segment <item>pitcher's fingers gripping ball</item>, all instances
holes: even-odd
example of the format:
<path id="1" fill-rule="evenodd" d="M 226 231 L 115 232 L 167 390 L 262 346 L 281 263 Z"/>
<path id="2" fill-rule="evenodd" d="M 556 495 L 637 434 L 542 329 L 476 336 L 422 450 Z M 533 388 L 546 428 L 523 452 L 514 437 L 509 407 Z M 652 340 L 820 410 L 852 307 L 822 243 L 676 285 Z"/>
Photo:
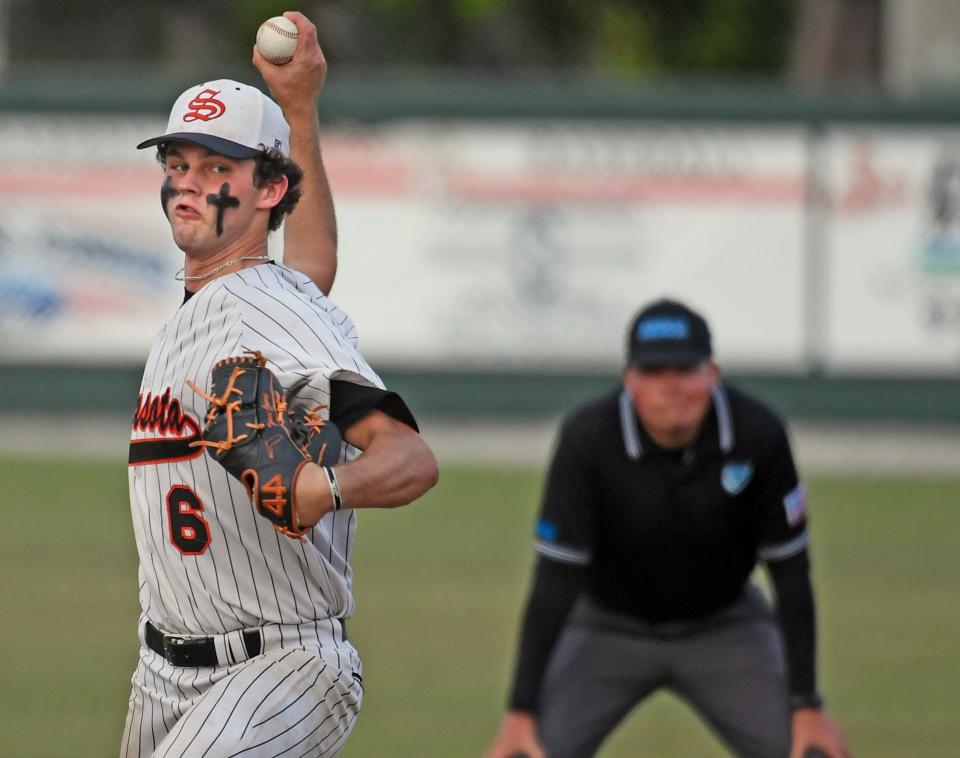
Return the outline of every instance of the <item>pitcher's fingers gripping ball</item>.
<path id="1" fill-rule="evenodd" d="M 278 531 L 288 536 L 300 538 L 305 530 L 301 527 L 295 495 L 296 480 L 302 468 L 312 460 L 307 450 L 308 446 L 316 450 L 319 458 L 328 466 L 331 455 L 335 463 L 340 449 L 340 433 L 333 424 L 321 421 L 316 412 L 306 413 L 301 420 L 289 417 L 287 399 L 262 355 L 255 351 L 245 355 L 222 360 L 213 366 L 210 394 L 190 383 L 191 387 L 209 402 L 201 440 L 192 444 L 206 447 L 209 454 L 244 485 L 259 514 L 270 520 Z"/>

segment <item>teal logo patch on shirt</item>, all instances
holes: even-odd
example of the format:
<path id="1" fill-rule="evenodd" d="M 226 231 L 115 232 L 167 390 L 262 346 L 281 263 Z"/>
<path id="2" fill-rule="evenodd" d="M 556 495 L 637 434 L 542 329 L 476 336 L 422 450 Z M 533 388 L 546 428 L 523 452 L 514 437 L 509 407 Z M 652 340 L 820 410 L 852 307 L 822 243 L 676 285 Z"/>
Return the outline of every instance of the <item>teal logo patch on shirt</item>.
<path id="1" fill-rule="evenodd" d="M 749 483 L 752 478 L 753 472 L 753 465 L 750 461 L 745 462 L 741 461 L 731 461 L 724 466 L 721 472 L 721 484 L 725 492 L 731 495 L 736 495 L 742 491 Z"/>

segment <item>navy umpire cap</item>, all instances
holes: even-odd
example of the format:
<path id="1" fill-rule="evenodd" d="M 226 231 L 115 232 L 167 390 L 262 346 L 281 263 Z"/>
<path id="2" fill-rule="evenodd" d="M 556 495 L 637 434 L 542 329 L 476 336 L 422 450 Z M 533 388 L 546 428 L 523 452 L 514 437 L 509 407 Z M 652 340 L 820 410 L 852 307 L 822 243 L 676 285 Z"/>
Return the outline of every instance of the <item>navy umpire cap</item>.
<path id="1" fill-rule="evenodd" d="M 709 328 L 704 318 L 680 302 L 663 298 L 646 306 L 635 317 L 628 332 L 627 351 L 627 365 L 639 367 L 660 366 L 694 366 L 712 357 L 712 342 Z"/>

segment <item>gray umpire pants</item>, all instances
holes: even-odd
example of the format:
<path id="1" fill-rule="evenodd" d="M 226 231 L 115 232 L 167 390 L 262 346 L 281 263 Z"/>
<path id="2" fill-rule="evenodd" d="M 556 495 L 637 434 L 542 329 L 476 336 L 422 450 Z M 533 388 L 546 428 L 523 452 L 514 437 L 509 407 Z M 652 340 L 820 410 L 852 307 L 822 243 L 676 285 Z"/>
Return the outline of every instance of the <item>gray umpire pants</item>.
<path id="1" fill-rule="evenodd" d="M 667 689 L 688 702 L 734 754 L 751 758 L 784 758 L 790 754 L 790 716 L 785 658 L 778 625 L 768 603 L 759 590 L 749 583 L 741 597 L 726 609 L 696 622 L 648 624 L 605 611 L 585 596 L 576 605 L 548 665 L 540 698 L 539 731 L 549 758 L 587 758 L 595 754 L 602 742 L 637 704 L 659 688 Z"/>

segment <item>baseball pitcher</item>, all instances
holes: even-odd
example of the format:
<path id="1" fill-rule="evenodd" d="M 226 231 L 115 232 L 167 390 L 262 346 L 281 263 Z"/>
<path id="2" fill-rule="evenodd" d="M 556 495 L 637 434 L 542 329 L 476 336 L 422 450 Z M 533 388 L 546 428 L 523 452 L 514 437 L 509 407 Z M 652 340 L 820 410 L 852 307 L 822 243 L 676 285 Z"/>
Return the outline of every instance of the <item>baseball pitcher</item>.
<path id="1" fill-rule="evenodd" d="M 313 25 L 299 13 L 287 13 L 300 32 L 294 61 L 280 68 L 253 56 L 279 105 L 255 88 L 225 78 L 192 86 L 175 101 L 165 132 L 138 145 L 156 148 L 163 175 L 160 197 L 175 242 L 184 254 L 185 301 L 161 329 L 147 359 L 130 439 L 129 486 L 134 532 L 139 556 L 140 650 L 121 747 L 121 756 L 332 756 L 338 753 L 353 727 L 363 699 L 363 668 L 345 627 L 354 610 L 350 561 L 359 508 L 400 506 L 416 499 L 437 481 L 437 464 L 401 397 L 389 392 L 358 351 L 357 331 L 351 319 L 326 297 L 337 269 L 334 211 L 320 155 L 316 102 L 327 71 Z M 285 231 L 285 259 L 310 275 L 268 260 L 267 237 L 292 212 Z"/>

